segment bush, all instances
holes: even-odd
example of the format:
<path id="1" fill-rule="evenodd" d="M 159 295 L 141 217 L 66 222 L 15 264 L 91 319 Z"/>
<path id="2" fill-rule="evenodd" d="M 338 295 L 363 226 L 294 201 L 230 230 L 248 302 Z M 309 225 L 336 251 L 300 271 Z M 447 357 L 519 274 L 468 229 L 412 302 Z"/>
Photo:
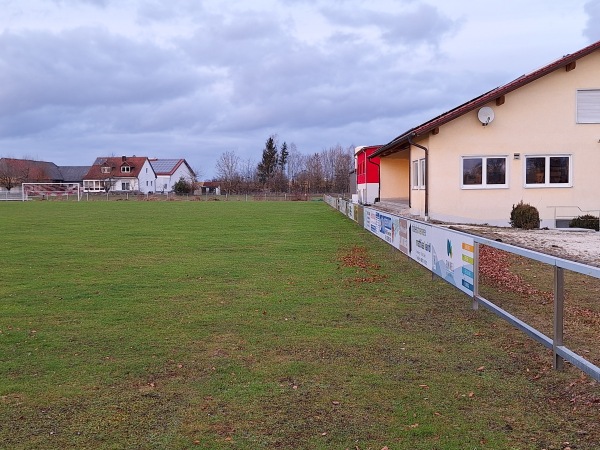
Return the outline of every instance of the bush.
<path id="1" fill-rule="evenodd" d="M 589 214 L 579 216 L 571 220 L 569 224 L 569 228 L 581 228 L 592 229 L 596 231 L 600 231 L 600 220 L 599 218 Z"/>
<path id="2" fill-rule="evenodd" d="M 180 195 L 185 194 L 189 194 L 193 192 L 193 187 L 192 183 L 187 181 L 182 177 L 173 185 L 173 190 L 176 194 Z"/>
<path id="3" fill-rule="evenodd" d="M 513 206 L 510 218 L 510 223 L 512 227 L 526 229 L 532 229 L 539 228 L 540 224 L 539 213 L 536 207 L 528 204 L 524 204 L 522 200 L 519 204 Z"/>

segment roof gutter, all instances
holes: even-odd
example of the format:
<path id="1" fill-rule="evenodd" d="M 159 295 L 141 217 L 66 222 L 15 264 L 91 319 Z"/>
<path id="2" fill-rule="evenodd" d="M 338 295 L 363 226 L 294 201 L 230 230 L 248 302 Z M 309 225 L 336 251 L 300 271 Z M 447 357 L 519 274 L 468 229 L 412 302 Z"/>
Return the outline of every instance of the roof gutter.
<path id="1" fill-rule="evenodd" d="M 425 151 L 425 172 L 424 176 L 425 180 L 425 203 L 424 212 L 425 220 L 428 220 L 429 200 L 429 187 L 428 189 L 429 181 L 428 171 L 429 161 L 429 151 L 427 147 L 421 145 L 414 142 L 412 138 L 417 135 L 414 133 L 408 136 L 408 143 L 413 146 L 417 147 Z"/>

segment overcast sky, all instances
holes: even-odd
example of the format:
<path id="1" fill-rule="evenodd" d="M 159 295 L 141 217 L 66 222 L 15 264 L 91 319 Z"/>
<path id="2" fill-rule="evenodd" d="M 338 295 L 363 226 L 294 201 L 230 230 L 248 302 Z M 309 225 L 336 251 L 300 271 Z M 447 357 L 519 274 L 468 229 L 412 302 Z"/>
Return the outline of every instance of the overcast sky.
<path id="1" fill-rule="evenodd" d="M 166 158 L 184 158 L 207 179 L 214 175 L 215 160 L 225 151 L 234 151 L 243 159 L 259 160 L 268 135 L 277 134 L 280 142 L 295 143 L 301 153 L 312 153 L 339 144 L 343 146 L 385 144 L 403 132 L 466 101 L 600 39 L 600 0 L 527 0 L 477 1 L 469 0 L 0 0 L 0 156 L 25 157 L 55 162 L 60 165 L 91 165 L 97 156 L 130 155 Z"/>

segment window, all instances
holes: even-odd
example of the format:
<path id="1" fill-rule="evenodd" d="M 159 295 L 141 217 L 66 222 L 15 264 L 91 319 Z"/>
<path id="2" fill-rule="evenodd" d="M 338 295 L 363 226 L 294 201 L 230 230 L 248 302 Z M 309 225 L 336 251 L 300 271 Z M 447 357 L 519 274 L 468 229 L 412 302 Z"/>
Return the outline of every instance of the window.
<path id="1" fill-rule="evenodd" d="M 568 187 L 572 186 L 572 167 L 570 155 L 561 155 L 551 156 L 547 155 L 539 156 L 525 156 L 525 187 Z"/>
<path id="2" fill-rule="evenodd" d="M 130 173 L 131 171 L 131 167 L 127 165 L 123 165 L 125 166 L 121 166 L 121 172 L 124 173 Z"/>
<path id="3" fill-rule="evenodd" d="M 109 166 L 102 166 L 101 169 L 101 173 L 110 173 L 111 169 Z"/>
<path id="4" fill-rule="evenodd" d="M 462 157 L 462 189 L 499 188 L 508 188 L 507 177 L 507 171 L 506 156 L 491 156 L 487 157 Z"/>
<path id="5" fill-rule="evenodd" d="M 122 189 L 121 190 L 125 191 L 129 191 L 130 189 L 130 183 L 128 182 L 122 182 L 121 185 Z"/>
<path id="6" fill-rule="evenodd" d="M 600 89 L 591 89 L 587 90 L 577 90 L 577 106 L 576 108 L 577 112 L 576 122 L 580 124 L 600 123 Z"/>
<path id="7" fill-rule="evenodd" d="M 425 189 L 425 179 L 426 175 L 425 170 L 425 158 L 421 159 L 412 161 L 412 189 Z"/>

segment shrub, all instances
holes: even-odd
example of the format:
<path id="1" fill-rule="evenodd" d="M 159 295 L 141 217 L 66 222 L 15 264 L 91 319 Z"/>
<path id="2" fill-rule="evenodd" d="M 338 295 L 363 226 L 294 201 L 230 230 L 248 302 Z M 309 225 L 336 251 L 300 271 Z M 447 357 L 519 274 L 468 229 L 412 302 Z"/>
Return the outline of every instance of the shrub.
<path id="1" fill-rule="evenodd" d="M 193 191 L 193 187 L 192 183 L 187 181 L 182 177 L 173 185 L 173 191 L 177 194 L 179 195 L 192 193 Z"/>
<path id="2" fill-rule="evenodd" d="M 540 224 L 539 213 L 536 207 L 528 204 L 524 204 L 522 200 L 519 204 L 513 206 L 510 218 L 510 223 L 512 227 L 526 229 L 532 229 L 539 228 Z"/>
<path id="3" fill-rule="evenodd" d="M 569 228 L 581 228 L 592 229 L 596 231 L 600 231 L 600 220 L 599 218 L 589 214 L 579 216 L 571 220 L 569 224 Z"/>

